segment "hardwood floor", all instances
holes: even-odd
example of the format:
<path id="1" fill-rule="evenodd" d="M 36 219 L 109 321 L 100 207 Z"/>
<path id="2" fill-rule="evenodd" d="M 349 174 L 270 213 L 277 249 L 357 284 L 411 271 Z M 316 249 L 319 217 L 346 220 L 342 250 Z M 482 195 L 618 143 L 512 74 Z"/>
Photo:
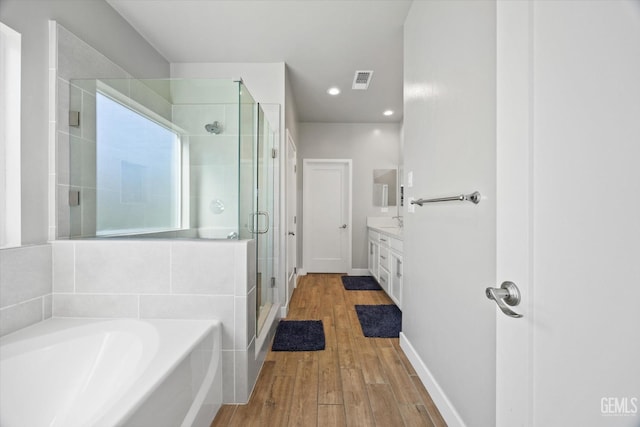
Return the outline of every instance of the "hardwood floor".
<path id="1" fill-rule="evenodd" d="M 311 352 L 269 352 L 248 405 L 223 405 L 211 426 L 215 427 L 228 426 L 246 427 L 251 426 L 316 426 L 320 427 L 357 426 L 382 426 L 386 427 L 405 426 L 441 427 L 446 425 L 428 393 L 400 347 L 398 339 L 364 337 L 354 308 L 355 304 L 393 304 L 384 291 L 344 291 L 339 274 L 310 274 L 302 278 L 292 297 L 287 320 L 322 320 L 325 332 L 326 350 Z"/>

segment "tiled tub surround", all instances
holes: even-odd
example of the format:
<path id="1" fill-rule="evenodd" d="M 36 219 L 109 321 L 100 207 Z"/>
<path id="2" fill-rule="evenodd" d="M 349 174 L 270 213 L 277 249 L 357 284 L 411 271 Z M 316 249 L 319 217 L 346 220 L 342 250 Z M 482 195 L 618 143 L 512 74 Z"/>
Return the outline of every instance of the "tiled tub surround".
<path id="1" fill-rule="evenodd" d="M 0 336 L 4 335 L 51 317 L 52 269 L 52 248 L 50 244 L 45 244 L 0 250 Z"/>
<path id="2" fill-rule="evenodd" d="M 253 242 L 239 241 L 154 240 L 150 241 L 120 240 L 54 240 L 78 236 L 91 236 L 95 234 L 95 95 L 90 87 L 72 84 L 73 79 L 132 78 L 131 74 L 56 22 L 50 21 L 49 77 L 50 81 L 49 108 L 49 192 L 49 235 L 53 245 L 53 300 L 51 304 L 51 283 L 38 318 L 53 317 L 164 318 L 218 319 L 222 322 L 223 399 L 225 403 L 243 403 L 247 401 L 265 353 L 255 358 L 255 246 Z M 121 88 L 123 92 L 167 119 L 178 113 L 163 97 L 150 96 L 150 88 L 131 80 L 130 86 Z M 81 128 L 68 127 L 67 116 L 69 110 L 81 111 Z M 69 208 L 68 197 L 69 189 L 80 190 L 82 203 L 79 207 Z M 14 330 L 31 323 L 16 320 Z M 80 163 L 82 167 L 72 171 L 70 165 Z M 233 117 L 226 116 L 225 120 L 233 124 Z M 35 305 L 30 301 L 29 311 L 33 311 Z M 189 231 L 195 237 L 199 229 Z"/>
<path id="3" fill-rule="evenodd" d="M 255 295 L 255 242 L 251 240 L 175 240 L 90 239 L 53 242 L 53 317 L 62 317 L 169 319 L 219 319 L 222 323 L 223 399 L 225 403 L 246 403 L 255 382 L 264 354 L 256 360 L 255 343 L 256 302 Z"/>

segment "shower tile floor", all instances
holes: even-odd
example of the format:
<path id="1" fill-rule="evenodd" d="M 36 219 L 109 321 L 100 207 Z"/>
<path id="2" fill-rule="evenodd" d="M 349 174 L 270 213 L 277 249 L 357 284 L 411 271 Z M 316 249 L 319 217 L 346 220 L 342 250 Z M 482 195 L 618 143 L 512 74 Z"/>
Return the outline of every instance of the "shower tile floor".
<path id="1" fill-rule="evenodd" d="M 228 426 L 320 426 L 324 427 L 353 426 L 417 426 L 440 427 L 446 425 L 434 403 L 401 349 L 397 338 L 364 338 L 354 306 L 358 304 L 393 304 L 384 291 L 345 291 L 338 274 L 312 274 L 302 277 L 292 297 L 287 320 L 322 320 L 325 329 L 326 347 L 324 351 L 302 352 L 269 352 L 248 405 L 223 405 L 211 426 L 215 427 Z"/>

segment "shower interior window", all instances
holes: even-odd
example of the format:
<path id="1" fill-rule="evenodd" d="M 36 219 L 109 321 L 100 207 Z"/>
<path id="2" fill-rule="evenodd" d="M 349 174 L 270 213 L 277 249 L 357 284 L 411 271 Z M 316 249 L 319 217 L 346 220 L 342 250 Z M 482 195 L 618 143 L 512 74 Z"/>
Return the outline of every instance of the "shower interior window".
<path id="1" fill-rule="evenodd" d="M 149 111 L 142 112 L 129 105 L 125 105 L 107 94 L 96 92 L 96 234 L 103 236 L 161 232 L 181 229 L 182 142 L 180 133 L 172 129 L 170 123 Z"/>

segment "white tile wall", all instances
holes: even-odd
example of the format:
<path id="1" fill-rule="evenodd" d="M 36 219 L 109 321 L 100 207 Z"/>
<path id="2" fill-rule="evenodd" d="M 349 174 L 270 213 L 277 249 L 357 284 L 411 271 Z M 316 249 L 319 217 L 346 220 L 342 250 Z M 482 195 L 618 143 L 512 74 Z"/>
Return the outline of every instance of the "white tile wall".
<path id="1" fill-rule="evenodd" d="M 74 242 L 68 241 L 57 241 L 53 246 L 53 292 L 62 293 L 75 292 L 75 247 Z"/>
<path id="2" fill-rule="evenodd" d="M 57 65 L 58 75 L 67 80 L 79 78 L 108 78 L 129 77 L 128 73 L 91 46 L 60 25 L 57 25 L 57 48 L 58 52 L 57 61 Z"/>
<path id="3" fill-rule="evenodd" d="M 223 383 L 223 402 L 228 403 L 240 401 L 236 399 L 236 394 L 235 385 L 236 381 L 235 350 L 222 350 Z"/>
<path id="4" fill-rule="evenodd" d="M 53 305 L 52 298 L 53 296 L 50 294 L 43 297 L 42 300 L 43 320 L 48 319 L 52 317 L 52 303 Z"/>
<path id="5" fill-rule="evenodd" d="M 10 333 L 22 328 L 41 321 L 51 316 L 52 270 L 52 247 L 47 244 L 0 250 L 0 336 Z"/>
<path id="6" fill-rule="evenodd" d="M 73 79 L 93 79 L 100 78 L 136 101 L 166 118 L 171 119 L 171 104 L 140 81 L 132 80 L 115 80 L 132 78 L 130 74 L 79 38 L 60 25 L 54 24 L 50 29 L 50 96 L 52 100 L 49 105 L 51 126 L 50 133 L 50 186 L 56 188 L 56 198 L 50 202 L 50 239 L 65 239 L 71 237 L 95 237 L 96 227 L 95 217 L 96 211 L 96 115 L 95 83 Z M 77 207 L 68 207 L 68 192 L 70 187 L 81 192 L 81 205 Z M 67 118 L 69 110 L 80 111 L 80 127 L 69 127 Z"/>
<path id="7" fill-rule="evenodd" d="M 179 240 L 126 240 L 93 239 L 89 240 L 61 240 L 53 242 L 53 261 L 50 265 L 53 271 L 53 315 L 57 317 L 104 317 L 218 319 L 222 322 L 222 334 L 224 397 L 225 403 L 246 403 L 263 359 L 255 357 L 255 247 L 255 241 Z"/>
<path id="8" fill-rule="evenodd" d="M 188 295 L 140 295 L 140 318 L 183 319 L 219 319 L 222 323 L 222 349 L 234 349 L 234 333 L 235 325 L 234 296 Z"/>
<path id="9" fill-rule="evenodd" d="M 234 349 L 237 350 L 244 350 L 248 347 L 249 339 L 247 324 L 248 320 L 246 315 L 241 318 L 239 317 L 235 319 L 235 324 Z M 236 296 L 233 301 L 235 313 L 248 313 L 247 301 L 248 297 L 242 297 Z M 255 304 L 254 306 L 254 312 L 255 310 Z"/>
<path id="10" fill-rule="evenodd" d="M 49 64 L 51 76 L 50 120 L 53 125 L 50 137 L 50 165 L 49 177 L 56 189 L 56 196 L 50 203 L 50 239 L 80 236 L 84 233 L 95 234 L 95 221 L 85 225 L 82 220 L 95 212 L 95 198 L 85 197 L 84 193 L 95 189 L 95 161 L 86 161 L 91 155 L 91 143 L 95 143 L 95 97 L 92 93 L 70 84 L 71 79 L 86 78 L 125 78 L 130 76 L 127 72 L 60 25 L 54 23 L 50 24 L 50 39 Z M 71 184 L 81 191 L 81 207 L 70 208 L 68 204 L 68 192 Z M 81 124 L 79 128 L 69 127 L 67 117 L 70 110 L 81 111 Z M 72 166 L 79 165 L 82 158 L 84 168 Z M 94 207 L 87 206 L 93 199 Z"/>
<path id="11" fill-rule="evenodd" d="M 0 250 L 0 290 L 0 309 L 46 295 L 51 293 L 51 245 L 37 245 L 10 249 Z"/>
<path id="12" fill-rule="evenodd" d="M 43 320 L 43 312 L 41 299 L 35 299 L 29 301 L 11 306 L 6 308 L 0 309 L 0 336 L 2 336 Z"/>
<path id="13" fill-rule="evenodd" d="M 139 298 L 137 295 L 113 295 L 91 294 L 75 294 L 53 293 L 53 312 L 56 317 L 80 317 L 103 318 L 139 318 L 138 312 Z"/>
<path id="14" fill-rule="evenodd" d="M 172 244 L 171 259 L 172 270 L 171 275 L 172 292 L 176 293 L 214 295 L 234 295 L 235 289 L 235 276 L 238 272 L 228 266 L 234 266 L 236 255 L 234 245 L 230 242 L 220 242 L 220 244 L 212 245 L 206 242 L 195 241 Z M 245 270 L 242 275 L 246 274 Z"/>
<path id="15" fill-rule="evenodd" d="M 120 240 L 104 240 L 100 241 L 81 241 L 75 242 L 76 251 L 75 258 L 75 284 L 76 292 L 132 294 L 169 293 L 170 289 L 170 243 L 161 241 L 147 242 Z"/>

